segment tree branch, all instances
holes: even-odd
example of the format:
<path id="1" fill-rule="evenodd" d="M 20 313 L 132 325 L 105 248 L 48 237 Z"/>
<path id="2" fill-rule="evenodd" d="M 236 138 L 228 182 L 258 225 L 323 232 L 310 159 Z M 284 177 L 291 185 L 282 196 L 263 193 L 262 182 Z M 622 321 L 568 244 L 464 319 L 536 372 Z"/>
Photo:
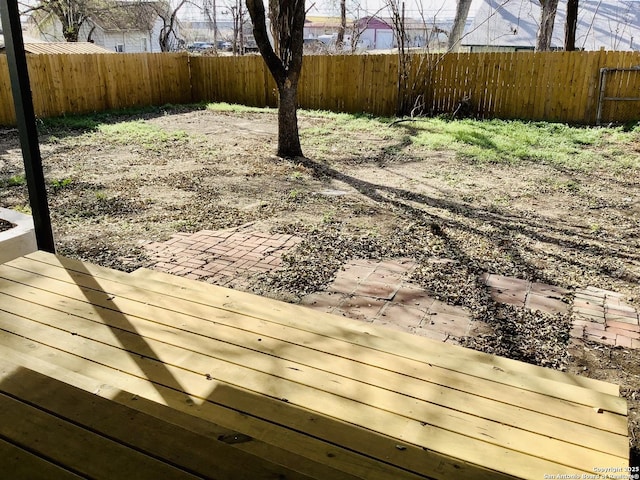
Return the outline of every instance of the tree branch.
<path id="1" fill-rule="evenodd" d="M 271 72 L 276 82 L 280 84 L 285 82 L 286 76 L 286 71 L 282 61 L 276 54 L 269 39 L 266 26 L 266 15 L 263 2 L 262 0 L 246 0 L 246 5 L 250 15 L 253 25 L 253 31 L 255 39 L 261 54 L 267 66 Z"/>

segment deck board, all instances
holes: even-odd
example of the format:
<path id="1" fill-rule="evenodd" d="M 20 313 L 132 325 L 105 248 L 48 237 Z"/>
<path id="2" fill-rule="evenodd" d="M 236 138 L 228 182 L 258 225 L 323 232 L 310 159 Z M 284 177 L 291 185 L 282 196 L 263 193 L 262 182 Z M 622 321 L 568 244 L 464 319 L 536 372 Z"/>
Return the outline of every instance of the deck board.
<path id="1" fill-rule="evenodd" d="M 190 303 L 211 305 L 223 311 L 239 314 L 244 317 L 254 317 L 302 331 L 307 331 L 377 350 L 388 352 L 421 362 L 430 363 L 436 361 L 442 362 L 443 367 L 454 370 L 460 366 L 460 356 L 478 366 L 466 366 L 473 370 L 464 369 L 464 373 L 476 375 L 482 378 L 502 372 L 531 376 L 577 386 L 614 396 L 619 396 L 619 386 L 586 377 L 576 376 L 545 368 L 437 342 L 432 342 L 429 352 L 425 352 L 423 339 L 406 333 L 364 325 L 359 322 L 345 322 L 339 317 L 282 302 L 200 282 L 193 282 L 166 274 L 144 270 L 127 274 L 61 257 L 52 257 L 39 252 L 29 255 L 30 259 L 66 269 L 70 280 L 76 279 L 75 273 L 88 274 L 101 279 L 130 286 L 129 275 L 139 275 L 146 279 L 172 277 L 168 282 L 144 282 L 144 288 L 164 296 L 180 299 L 187 291 Z M 416 346 L 415 350 L 406 348 L 407 345 Z M 526 385 L 516 385 L 523 390 Z M 506 383 L 513 381 L 505 378 Z M 382 332 L 382 339 L 377 335 Z"/>
<path id="2" fill-rule="evenodd" d="M 58 421 L 75 426 L 83 425 L 81 435 L 72 435 L 72 440 L 76 444 L 86 436 L 99 438 L 103 443 L 121 445 L 117 456 L 109 455 L 102 446 L 94 451 L 99 453 L 99 462 L 94 466 L 94 458 L 83 459 L 95 468 L 92 477 L 114 478 L 125 470 L 116 464 L 122 461 L 122 451 L 128 455 L 134 454 L 144 460 L 149 456 L 178 467 L 178 471 L 165 471 L 162 478 L 172 477 L 189 478 L 193 475 L 211 478 L 277 478 L 281 476 L 288 479 L 305 480 L 315 478 L 265 460 L 262 455 L 254 455 L 232 445 L 238 443 L 251 443 L 256 441 L 231 430 L 208 424 L 209 429 L 199 434 L 182 425 L 195 426 L 190 416 L 169 422 L 176 414 L 168 408 L 162 409 L 161 415 L 153 415 L 87 392 L 79 388 L 9 362 L 4 358 L 0 363 L 0 403 L 4 408 L 3 397 L 7 395 L 47 412 Z M 333 477 L 340 473 L 323 466 L 314 473 Z M 225 458 L 227 462 L 212 464 L 212 458 Z M 61 445 L 65 452 L 75 452 L 68 445 Z M 130 472 L 132 478 L 140 478 L 135 470 Z M 78 460 L 74 458 L 70 463 L 77 466 Z M 272 449 L 268 454 L 272 458 L 275 453 Z M 136 469 L 143 465 L 136 460 Z M 10 411 L 3 411 L 3 415 L 9 415 Z M 206 449 L 196 447 L 207 444 Z M 185 476 L 180 470 L 188 471 Z M 5 426 L 12 423 L 5 421 Z"/>
<path id="3" fill-rule="evenodd" d="M 220 337 L 220 325 L 209 322 L 187 326 L 199 335 L 135 317 L 121 315 L 127 310 L 117 298 L 105 302 L 117 304 L 120 313 L 108 309 L 92 311 L 84 314 L 95 317 L 93 322 L 106 323 L 118 330 L 106 329 L 107 335 L 116 330 L 121 333 L 111 339 L 112 345 L 120 343 L 130 350 L 143 354 L 146 346 L 140 338 L 160 340 L 157 347 L 154 340 L 148 347 L 157 353 L 170 350 L 161 360 L 170 365 L 178 364 L 177 355 L 194 370 L 199 363 L 204 371 L 215 371 L 215 379 L 232 384 L 235 377 L 242 376 L 246 387 L 250 374 L 257 388 L 268 380 L 255 375 L 256 368 L 263 373 L 307 385 L 324 392 L 339 394 L 343 390 L 359 390 L 361 395 L 374 400 L 377 407 L 387 410 L 409 411 L 420 409 L 420 416 L 416 419 L 434 418 L 440 427 L 457 432 L 467 423 L 474 423 L 479 432 L 477 436 L 485 434 L 491 427 L 469 416 L 466 412 L 521 429 L 534 431 L 544 436 L 554 436 L 568 443 L 579 437 L 583 445 L 614 454 L 625 446 L 626 437 L 596 430 L 583 424 L 550 418 L 546 415 L 467 394 L 451 388 L 431 388 L 431 396 L 447 398 L 447 408 L 454 408 L 461 413 L 454 418 L 458 425 L 442 422 L 441 419 L 449 419 L 446 408 L 434 403 L 425 403 L 418 400 L 427 387 L 419 382 L 408 384 L 402 375 L 352 362 L 352 366 L 340 357 L 323 357 L 325 370 L 342 372 L 340 376 L 310 366 L 304 350 L 297 354 L 300 363 L 293 362 L 291 352 L 298 346 L 288 345 L 270 349 L 267 357 L 255 354 L 260 352 L 217 340 L 214 336 Z M 60 297 L 41 291 L 36 302 L 61 311 L 82 312 L 83 302 L 68 298 L 58 301 Z M 107 343 L 111 341 L 90 330 L 96 325 L 69 318 L 66 323 L 69 329 L 78 335 Z M 349 368 L 361 376 L 367 370 L 367 377 L 378 386 L 359 384 L 354 378 L 358 375 L 353 373 L 350 378 L 343 378 L 343 373 Z M 43 312 L 37 313 L 32 302 L 21 303 L 16 299 L 15 311 L 21 306 L 31 311 L 22 315 L 34 318 L 44 316 Z M 202 358 L 193 352 L 189 354 L 170 348 L 174 346 L 198 346 L 198 352 L 211 352 Z M 536 441 L 540 450 L 540 439 L 523 432 L 517 437 L 524 446 Z M 599 420 L 602 414 L 597 414 L 591 409 L 584 409 L 586 416 L 580 420 L 586 423 L 592 418 Z M 511 431 L 498 425 L 496 433 L 504 435 L 505 441 L 513 443 Z M 287 395 L 285 389 L 278 392 L 261 392 L 272 396 Z M 549 441 L 549 455 L 553 455 L 558 446 Z M 148 305 L 144 305 L 147 315 L 155 318 Z M 232 366 L 226 360 L 230 358 L 241 365 Z M 285 346 L 288 351 L 285 359 L 280 352 Z M 580 452 L 574 452 L 572 456 L 580 462 Z M 26 290 L 22 293 L 27 299 L 32 295 Z M 626 425 L 621 425 L 621 433 L 626 433 Z M 271 361 L 274 357 L 282 361 L 277 364 Z M 252 366 L 248 373 L 243 365 Z M 91 299 L 95 306 L 100 299 Z M 548 398 L 543 407 L 548 410 Z M 267 343 L 264 335 L 260 344 Z M 233 340 L 233 333 L 227 336 Z"/>
<path id="4" fill-rule="evenodd" d="M 66 480 L 79 480 L 83 478 L 67 469 L 52 463 L 12 443 L 0 438 L 0 457 L 2 460 L 2 471 L 5 473 L 10 472 L 12 480 L 49 480 L 53 479 Z"/>
<path id="5" fill-rule="evenodd" d="M 0 267 L 0 343 L 19 359 L 29 355 L 38 361 L 48 361 L 69 372 L 79 371 L 115 388 L 169 407 L 172 411 L 197 415 L 222 427 L 248 435 L 286 455 L 309 459 L 317 470 L 304 473 L 323 478 L 319 470 L 326 467 L 356 478 L 495 478 L 538 478 L 546 472 L 591 472 L 594 465 L 624 465 L 628 460 L 626 402 L 618 396 L 615 386 L 382 329 L 378 329 L 300 307 L 204 284 L 170 284 L 170 279 L 145 272 L 131 275 L 39 252 Z"/>
<path id="6" fill-rule="evenodd" d="M 160 478 L 181 478 L 186 480 L 198 478 L 165 462 L 146 455 L 74 424 L 48 412 L 7 395 L 0 393 L 0 435 L 12 443 L 24 448 L 29 447 L 31 452 L 59 465 L 69 466 L 74 472 L 84 477 L 110 479 L 125 475 L 143 480 L 156 480 Z M 17 423 L 14 419 L 21 419 Z"/>

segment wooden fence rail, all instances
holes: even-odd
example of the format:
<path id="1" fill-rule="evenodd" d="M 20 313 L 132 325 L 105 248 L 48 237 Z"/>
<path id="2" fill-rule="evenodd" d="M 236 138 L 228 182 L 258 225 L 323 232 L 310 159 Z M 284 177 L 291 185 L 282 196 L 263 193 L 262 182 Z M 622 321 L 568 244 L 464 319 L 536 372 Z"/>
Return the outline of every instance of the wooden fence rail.
<path id="1" fill-rule="evenodd" d="M 602 123 L 631 121 L 640 119 L 640 90 L 640 70 L 629 69 L 640 64 L 640 52 L 529 52 L 441 54 L 413 54 L 408 79 L 410 102 L 418 104 L 424 114 L 450 113 L 466 98 L 470 113 L 481 118 L 514 118 L 588 124 L 595 123 L 600 101 Z M 185 54 L 114 54 L 110 55 L 45 55 L 29 56 L 28 61 L 36 114 L 45 117 L 149 105 L 211 101 L 223 101 L 254 106 L 276 106 L 277 98 L 273 82 L 260 56 L 232 57 L 191 57 Z M 398 102 L 398 56 L 389 55 L 356 55 L 310 56 L 305 58 L 299 93 L 299 105 L 304 108 L 390 116 L 395 115 Z M 5 55 L 0 55 L 0 124 L 11 125 L 15 122 Z M 628 70 L 608 72 L 605 91 L 600 91 L 600 72 L 602 68 Z"/>

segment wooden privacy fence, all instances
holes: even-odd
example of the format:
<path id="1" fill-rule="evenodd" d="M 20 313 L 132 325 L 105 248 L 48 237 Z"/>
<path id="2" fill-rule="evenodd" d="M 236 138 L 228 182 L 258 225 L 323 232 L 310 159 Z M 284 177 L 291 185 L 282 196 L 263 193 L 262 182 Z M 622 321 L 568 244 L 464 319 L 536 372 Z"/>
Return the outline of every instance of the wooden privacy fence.
<path id="1" fill-rule="evenodd" d="M 188 62 L 184 54 L 168 54 L 112 54 L 28 55 L 28 66 L 35 112 L 38 117 L 43 118 L 68 114 L 83 113 L 150 105 L 161 105 L 169 103 L 191 103 L 190 75 Z M 15 125 L 15 116 L 11 94 L 6 55 L 0 55 L 0 124 Z"/>
<path id="2" fill-rule="evenodd" d="M 466 98 L 470 113 L 481 118 L 512 118 L 593 124 L 599 109 L 602 123 L 640 120 L 640 70 L 631 69 L 640 64 L 640 52 L 519 52 L 442 54 L 413 54 L 406 84 L 409 105 L 417 102 L 425 114 L 450 113 Z M 277 102 L 275 86 L 260 56 L 230 57 L 191 57 L 185 54 L 114 54 L 110 55 L 45 55 L 29 56 L 28 60 L 36 113 L 40 117 L 149 105 L 211 101 L 222 101 L 253 106 L 275 106 Z M 398 102 L 398 59 L 396 55 L 342 55 L 305 57 L 299 92 L 299 105 L 305 108 L 389 116 L 395 115 Z M 0 125 L 15 123 L 5 56 L 0 55 Z M 608 68 L 605 89 L 601 91 L 601 71 Z"/>

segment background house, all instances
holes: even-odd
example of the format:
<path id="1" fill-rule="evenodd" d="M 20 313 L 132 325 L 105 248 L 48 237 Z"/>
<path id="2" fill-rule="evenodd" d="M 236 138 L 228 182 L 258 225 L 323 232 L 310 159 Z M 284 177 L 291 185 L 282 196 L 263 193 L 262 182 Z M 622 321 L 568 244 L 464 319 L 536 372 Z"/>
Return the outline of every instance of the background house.
<path id="1" fill-rule="evenodd" d="M 466 29 L 461 44 L 471 51 L 506 51 L 531 50 L 535 48 L 540 16 L 540 6 L 538 0 L 474 0 L 472 5 L 473 19 Z M 576 36 L 576 49 L 589 50 L 640 50 L 640 2 L 636 0 L 580 0 Z M 551 44 L 553 49 L 564 49 L 564 28 L 566 16 L 566 2 L 559 2 Z"/>
<path id="2" fill-rule="evenodd" d="M 355 30 L 360 32 L 360 41 L 364 43 L 365 47 L 371 49 L 390 49 L 394 47 L 395 43 L 391 20 L 375 17 L 368 16 L 356 20 L 354 24 Z"/>
<path id="3" fill-rule="evenodd" d="M 135 53 L 146 52 L 161 52 L 159 40 L 160 34 L 163 27 L 163 21 L 158 13 L 167 6 L 162 2 L 136 2 L 114 1 L 110 7 L 94 13 L 85 21 L 80 30 L 79 41 L 87 41 L 115 52 Z M 63 42 L 62 25 L 58 18 L 52 14 L 46 14 L 42 17 L 35 19 L 37 31 L 43 40 L 51 42 Z M 177 45 L 178 41 L 174 36 L 173 43 Z"/>
<path id="4" fill-rule="evenodd" d="M 304 24 L 304 38 L 310 39 L 311 38 L 316 38 L 327 35 L 337 35 L 340 28 L 341 21 L 340 17 L 322 16 L 306 16 Z M 353 19 L 346 19 L 346 34 L 350 33 L 353 23 Z"/>

